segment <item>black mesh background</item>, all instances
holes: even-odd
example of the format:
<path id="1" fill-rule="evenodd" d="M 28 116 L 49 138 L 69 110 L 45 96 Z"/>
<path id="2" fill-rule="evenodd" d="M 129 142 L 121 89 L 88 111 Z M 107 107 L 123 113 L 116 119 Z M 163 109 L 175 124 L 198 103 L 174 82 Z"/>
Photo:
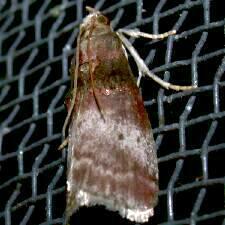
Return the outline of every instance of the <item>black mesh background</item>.
<path id="1" fill-rule="evenodd" d="M 61 130 L 66 114 L 63 104 L 64 98 L 69 86 L 68 68 L 75 48 L 75 41 L 78 31 L 78 26 L 86 14 L 83 6 L 88 5 L 100 9 L 111 19 L 115 29 L 128 27 L 137 28 L 150 33 L 161 33 L 175 28 L 178 34 L 160 41 L 144 40 L 146 39 L 131 40 L 152 71 L 161 77 L 175 84 L 185 85 L 198 84 L 198 88 L 192 92 L 177 92 L 164 89 L 148 78 L 142 78 L 141 88 L 147 109 L 149 113 L 158 150 L 160 177 L 160 199 L 153 218 L 147 224 L 173 224 L 210 225 L 225 224 L 224 193 L 225 171 L 225 85 L 224 72 L 225 68 L 224 27 L 225 5 L 223 0 L 181 0 L 177 1 L 161 0 L 154 1 L 146 0 L 97 1 L 41 0 L 0 0 L 0 224 L 15 225 L 21 224 L 44 225 L 62 224 L 65 204 L 66 167 L 65 152 L 56 151 L 61 141 Z M 71 224 L 106 224 L 132 224 L 128 221 L 122 219 L 115 213 L 110 213 L 100 207 L 96 209 L 81 209 L 72 219 Z M 137 76 L 137 70 L 131 58 L 132 68 Z"/>

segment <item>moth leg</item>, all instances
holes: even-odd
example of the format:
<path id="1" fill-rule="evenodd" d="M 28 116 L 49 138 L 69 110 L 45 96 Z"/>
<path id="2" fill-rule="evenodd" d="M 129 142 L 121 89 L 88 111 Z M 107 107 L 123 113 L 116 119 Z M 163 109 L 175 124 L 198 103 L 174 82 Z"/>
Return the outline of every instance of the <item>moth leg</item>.
<path id="1" fill-rule="evenodd" d="M 178 91 L 183 90 L 181 91 L 187 90 L 191 90 L 197 88 L 197 85 L 190 86 L 186 86 L 174 85 L 170 83 L 163 80 L 150 71 L 144 61 L 139 55 L 135 49 L 129 41 L 121 32 L 117 32 L 118 35 L 126 48 L 127 48 L 134 59 L 137 65 L 139 72 L 139 77 L 137 85 L 139 86 L 140 82 L 140 78 L 143 74 L 148 76 L 163 87 L 167 89 L 170 89 Z M 162 35 L 164 35 L 163 33 Z"/>
<path id="2" fill-rule="evenodd" d="M 176 34 L 176 30 L 172 30 L 161 34 L 150 34 L 136 30 L 130 29 L 119 29 L 119 31 L 117 32 L 123 33 L 132 37 L 138 38 L 141 37 L 152 39 L 156 40 L 157 39 L 163 39 L 171 35 L 172 35 Z"/>
<path id="3" fill-rule="evenodd" d="M 64 140 L 58 148 L 58 150 L 61 150 L 68 145 L 68 137 L 65 139 Z"/>

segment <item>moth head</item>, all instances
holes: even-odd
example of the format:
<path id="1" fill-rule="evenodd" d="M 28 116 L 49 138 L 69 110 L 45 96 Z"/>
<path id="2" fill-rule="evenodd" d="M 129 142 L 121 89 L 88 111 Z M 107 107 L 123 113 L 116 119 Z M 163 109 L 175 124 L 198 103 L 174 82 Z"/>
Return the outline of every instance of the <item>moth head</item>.
<path id="1" fill-rule="evenodd" d="M 91 19 L 93 20 L 92 22 L 99 24 L 105 25 L 109 25 L 110 23 L 109 19 L 106 17 L 99 11 L 95 9 L 88 6 L 87 5 L 86 10 L 90 13 L 87 17 L 87 20 Z"/>
<path id="2" fill-rule="evenodd" d="M 99 14 L 96 14 L 95 19 L 95 23 L 99 25 L 109 25 L 110 24 L 109 19 L 102 14 L 101 13 L 97 13 Z"/>
<path id="3" fill-rule="evenodd" d="M 89 15 L 85 18 L 81 26 L 81 31 L 88 33 L 92 30 L 92 31 L 97 29 L 98 30 L 105 30 L 110 29 L 110 23 L 109 19 L 100 12 L 95 10 L 92 10 Z"/>

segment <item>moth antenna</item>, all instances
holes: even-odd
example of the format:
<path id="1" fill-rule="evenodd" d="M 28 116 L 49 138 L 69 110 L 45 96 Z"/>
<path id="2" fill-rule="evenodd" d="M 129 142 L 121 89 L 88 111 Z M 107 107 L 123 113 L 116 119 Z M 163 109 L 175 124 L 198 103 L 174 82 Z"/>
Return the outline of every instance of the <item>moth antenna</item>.
<path id="1" fill-rule="evenodd" d="M 89 6 L 84 7 L 86 8 L 86 10 L 90 13 L 94 13 L 99 11 L 97 10 L 96 9 Z"/>
<path id="2" fill-rule="evenodd" d="M 64 148 L 68 145 L 68 136 L 61 144 L 58 148 L 58 150 L 62 150 Z"/>
<path id="3" fill-rule="evenodd" d="M 79 67 L 79 54 L 80 44 L 80 40 L 81 34 L 79 33 L 77 40 L 76 58 L 76 62 L 77 62 L 75 66 L 74 78 L 73 89 L 73 95 L 70 106 L 68 111 L 67 116 L 64 123 L 62 133 L 64 139 L 66 135 L 66 130 L 68 125 L 71 118 L 72 112 L 74 108 L 76 96 L 77 86 L 78 71 Z"/>
<path id="4" fill-rule="evenodd" d="M 96 93 L 95 88 L 93 77 L 93 73 L 95 69 L 94 67 L 93 69 L 92 62 L 89 56 L 90 54 L 90 36 L 92 35 L 93 27 L 92 25 L 92 28 L 89 33 L 89 36 L 88 41 L 89 39 L 87 46 L 89 62 L 89 73 L 91 80 L 91 82 L 93 93 L 97 106 L 102 118 L 104 121 L 105 123 L 105 119 L 103 111 L 98 98 Z"/>
<path id="5" fill-rule="evenodd" d="M 102 118 L 104 121 L 105 123 L 105 117 L 101 106 L 95 91 L 94 82 L 93 77 L 91 72 L 91 80 L 92 88 L 95 100 L 100 113 Z"/>

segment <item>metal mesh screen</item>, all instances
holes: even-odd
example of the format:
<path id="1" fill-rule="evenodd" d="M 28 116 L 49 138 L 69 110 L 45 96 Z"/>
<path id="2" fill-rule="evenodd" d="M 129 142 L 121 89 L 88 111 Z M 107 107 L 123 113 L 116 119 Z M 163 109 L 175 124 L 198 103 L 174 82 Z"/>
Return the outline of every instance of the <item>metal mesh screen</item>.
<path id="1" fill-rule="evenodd" d="M 160 33 L 176 28 L 178 35 L 159 41 L 140 39 L 130 39 L 152 71 L 162 78 L 175 84 L 185 85 L 198 84 L 198 88 L 191 92 L 178 92 L 166 90 L 147 78 L 141 80 L 141 89 L 151 121 L 157 146 L 157 152 L 159 159 L 160 181 L 160 199 L 154 216 L 148 224 L 221 224 L 225 224 L 224 194 L 225 174 L 224 164 L 225 154 L 225 87 L 224 72 L 225 68 L 224 27 L 224 2 L 219 0 L 190 0 L 168 1 L 133 0 L 109 1 L 104 0 L 92 1 L 47 0 L 43 1 L 25 0 L 0 0 L 0 224 L 42 225 L 63 224 L 63 215 L 65 207 L 65 194 L 66 172 L 65 152 L 58 152 L 57 148 L 61 142 L 61 130 L 66 114 L 63 104 L 64 97 L 69 86 L 68 68 L 75 48 L 75 41 L 79 24 L 86 14 L 83 6 L 88 5 L 99 9 L 111 19 L 114 28 L 137 28 L 149 33 Z M 93 209 L 82 209 L 75 215 L 74 224 L 99 224 L 103 219 L 105 224 L 128 224 L 129 222 L 110 212 L 98 211 L 87 211 Z M 137 69 L 130 58 L 131 65 L 137 76 Z"/>

